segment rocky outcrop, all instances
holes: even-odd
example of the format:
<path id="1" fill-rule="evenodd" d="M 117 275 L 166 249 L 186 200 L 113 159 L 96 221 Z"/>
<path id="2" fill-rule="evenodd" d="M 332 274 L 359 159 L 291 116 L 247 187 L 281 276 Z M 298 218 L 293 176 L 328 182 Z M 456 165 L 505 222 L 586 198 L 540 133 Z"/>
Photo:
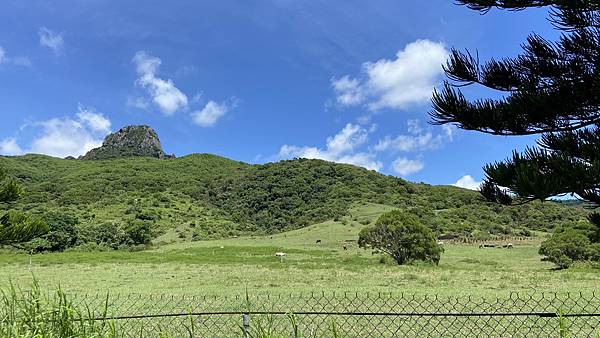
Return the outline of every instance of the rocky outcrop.
<path id="1" fill-rule="evenodd" d="M 101 147 L 93 149 L 79 159 L 86 160 L 100 160 L 116 158 L 131 157 L 152 157 L 160 159 L 173 158 L 176 156 L 165 154 L 158 136 L 155 130 L 148 126 L 127 126 L 114 133 L 107 136 L 104 141 Z"/>

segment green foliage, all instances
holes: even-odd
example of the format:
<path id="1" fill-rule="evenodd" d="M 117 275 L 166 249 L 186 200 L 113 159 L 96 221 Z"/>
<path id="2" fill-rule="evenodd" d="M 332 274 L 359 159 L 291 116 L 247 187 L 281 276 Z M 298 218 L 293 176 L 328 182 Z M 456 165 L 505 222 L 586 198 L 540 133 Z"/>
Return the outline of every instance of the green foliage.
<path id="1" fill-rule="evenodd" d="M 47 224 L 41 220 L 34 218 L 27 217 L 23 212 L 17 211 L 9 211 L 0 217 L 0 244 L 14 244 L 27 241 L 37 237 L 47 232 L 48 228 Z"/>
<path id="2" fill-rule="evenodd" d="M 600 21 L 600 8 L 595 1 L 507 0 L 458 0 L 459 4 L 484 13 L 494 8 L 511 10 L 550 6 L 549 18 L 555 29 L 564 32 L 557 41 L 547 40 L 536 34 L 529 35 L 520 56 L 482 62 L 471 53 L 453 49 L 444 69 L 449 79 L 441 90 L 434 93 L 432 100 L 434 110 L 431 115 L 435 124 L 455 124 L 464 129 L 496 135 L 542 135 L 535 147 L 529 147 L 521 153 L 515 151 L 507 160 L 485 165 L 486 179 L 481 189 L 482 195 L 489 201 L 510 205 L 515 200 L 544 200 L 555 196 L 574 194 L 596 206 L 600 205 L 599 171 L 600 167 L 600 100 L 598 94 L 600 67 L 600 40 L 592 38 L 598 36 Z M 591 230 L 591 234 L 578 234 L 575 230 L 559 230 L 542 247 L 541 251 L 561 268 L 568 267 L 573 261 L 587 259 L 589 255 L 584 254 L 585 249 L 567 241 L 572 240 L 580 244 L 584 242 L 600 242 L 600 215 L 592 215 L 589 222 L 597 228 Z M 505 95 L 474 100 L 467 99 L 461 87 L 478 84 L 494 91 L 502 91 Z"/>
<path id="3" fill-rule="evenodd" d="M 600 243 L 596 243 L 592 244 L 587 234 L 590 233 L 575 226 L 571 225 L 567 225 L 557 229 L 553 234 L 551 238 L 543 242 L 540 248 L 539 253 L 544 256 L 544 260 L 550 261 L 556 264 L 561 269 L 567 268 L 573 264 L 573 262 L 578 261 L 592 260 L 597 261 L 600 259 Z"/>
<path id="4" fill-rule="evenodd" d="M 48 231 L 48 227 L 41 219 L 27 217 L 23 212 L 15 211 L 9 211 L 0 216 L 0 245 L 13 244 L 28 241 L 41 235 Z M 8 203 L 16 201 L 22 195 L 22 189 L 18 183 L 7 175 L 2 167 L 0 170 L 0 203 Z"/>
<path id="5" fill-rule="evenodd" d="M 370 248 L 384 252 L 388 254 L 395 259 L 397 263 L 401 265 L 415 261 L 424 261 L 438 264 L 443 248 L 437 244 L 436 239 L 433 233 L 429 228 L 422 224 L 418 218 L 411 214 L 401 211 L 393 211 L 382 215 L 373 226 L 364 228 L 359 234 L 359 239 L 358 243 L 361 248 Z"/>
<path id="6" fill-rule="evenodd" d="M 136 220 L 130 220 L 124 227 L 125 234 L 128 239 L 130 245 L 148 245 L 154 237 L 154 235 L 151 222 Z"/>
<path id="7" fill-rule="evenodd" d="M 221 177 L 212 183 L 208 192 L 209 200 L 229 213 L 235 221 L 246 225 L 248 229 L 256 228 L 265 232 L 274 232 L 297 228 L 343 216 L 352 202 L 361 201 L 396 203 L 407 197 L 410 187 L 409 183 L 400 179 L 348 165 L 338 164 L 317 160 L 299 159 L 251 167 L 240 176 Z"/>
<path id="8" fill-rule="evenodd" d="M 62 338 L 71 337 L 120 337 L 116 329 L 115 323 L 109 320 L 100 320 L 96 321 L 90 318 L 90 314 L 102 310 L 103 318 L 107 318 L 108 304 L 108 298 L 101 309 L 92 309 L 81 306 L 78 308 L 70 298 L 60 289 L 52 294 L 45 294 L 41 289 L 35 280 L 32 287 L 25 290 L 18 289 L 12 284 L 8 290 L 0 290 L 0 319 L 2 323 L 0 327 L 0 337 L 21 337 L 25 338 L 52 337 Z"/>
<path id="9" fill-rule="evenodd" d="M 155 243 L 202 240 L 253 234 L 269 234 L 298 228 L 332 219 L 345 219 L 349 225 L 348 210 L 354 204 L 375 203 L 412 211 L 437 235 L 449 238 L 478 236 L 482 234 L 522 234 L 532 230 L 549 231 L 557 224 L 585 219 L 587 212 L 577 205 L 568 207 L 555 203 L 536 203 L 515 207 L 506 207 L 488 203 L 476 192 L 448 186 L 433 186 L 412 183 L 357 167 L 317 160 L 301 159 L 263 165 L 250 165 L 202 153 L 165 161 L 153 158 L 131 158 L 93 161 L 67 160 L 38 155 L 28 155 L 20 157 L 0 157 L 0 164 L 26 188 L 28 194 L 11 204 L 11 208 L 29 212 L 49 222 L 52 234 L 25 246 L 40 251 L 59 251 L 75 247 L 79 250 L 134 247 L 148 244 L 149 235 Z M 74 219 L 73 228 L 59 226 L 60 215 Z M 68 234 L 77 238 L 75 243 L 55 243 Z M 0 209 L 8 210 L 8 205 L 0 203 Z M 367 222 L 358 218 L 355 223 Z M 115 230 L 111 234 L 104 229 Z"/>
<path id="10" fill-rule="evenodd" d="M 76 217 L 71 214 L 59 212 L 46 212 L 43 216 L 45 223 L 49 225 L 49 231 L 40 237 L 35 239 L 24 245 L 25 248 L 31 251 L 39 252 L 46 251 L 63 251 L 76 245 L 79 239 L 78 227 L 79 221 Z"/>
<path id="11" fill-rule="evenodd" d="M 2 168 L 0 168 L 0 203 L 7 203 L 12 202 L 16 200 L 21 196 L 22 192 L 21 188 L 16 181 L 8 177 Z"/>

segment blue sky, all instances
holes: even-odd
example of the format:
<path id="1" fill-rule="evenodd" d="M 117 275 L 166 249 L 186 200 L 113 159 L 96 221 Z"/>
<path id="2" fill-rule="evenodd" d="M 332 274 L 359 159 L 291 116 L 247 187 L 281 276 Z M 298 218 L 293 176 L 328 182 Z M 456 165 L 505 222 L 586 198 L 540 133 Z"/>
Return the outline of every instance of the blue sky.
<path id="1" fill-rule="evenodd" d="M 427 124 L 431 90 L 444 79 L 439 69 L 450 47 L 477 49 L 481 58 L 515 56 L 530 31 L 553 39 L 557 34 L 546 21 L 546 11 L 505 12 L 493 11 L 485 16 L 456 5 L 450 0 L 343 0 L 326 0 L 114 1 L 33 1 L 5 0 L 0 15 L 0 154 L 11 155 L 33 152 L 57 156 L 80 155 L 100 142 L 106 134 L 129 124 L 149 124 L 157 130 L 166 151 L 180 156 L 192 153 L 213 153 L 244 162 L 259 163 L 295 157 L 311 157 L 355 164 L 418 182 L 449 185 L 469 174 L 475 181 L 483 178 L 482 165 L 506 158 L 513 149 L 521 149 L 535 140 L 531 137 L 517 138 L 497 137 Z M 471 97 L 496 94 L 474 88 L 467 91 Z"/>

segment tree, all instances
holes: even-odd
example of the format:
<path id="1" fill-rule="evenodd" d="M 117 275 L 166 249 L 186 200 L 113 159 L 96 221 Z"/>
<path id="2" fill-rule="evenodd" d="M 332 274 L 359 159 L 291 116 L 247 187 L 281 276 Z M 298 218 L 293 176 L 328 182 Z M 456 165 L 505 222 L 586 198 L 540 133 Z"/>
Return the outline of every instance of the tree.
<path id="1" fill-rule="evenodd" d="M 558 41 L 549 41 L 536 34 L 529 35 L 520 55 L 513 58 L 494 59 L 481 63 L 476 54 L 453 49 L 444 69 L 449 79 L 440 91 L 435 91 L 432 99 L 433 109 L 431 113 L 434 124 L 455 124 L 464 129 L 495 135 L 542 135 L 537 145 L 526 149 L 523 153 L 514 152 L 511 157 L 503 161 L 487 165 L 484 169 L 486 176 L 480 192 L 490 201 L 509 204 L 537 199 L 543 200 L 556 195 L 573 194 L 589 202 L 600 204 L 600 0 L 458 0 L 459 4 L 484 13 L 494 8 L 513 10 L 521 10 L 533 7 L 550 7 L 550 22 L 563 33 Z M 502 93 L 501 98 L 491 99 L 467 100 L 460 87 L 475 84 Z M 596 227 L 600 227 L 600 216 L 594 215 L 589 218 Z"/>
<path id="2" fill-rule="evenodd" d="M 38 219 L 28 217 L 24 213 L 17 211 L 9 211 L 0 217 L 0 245 L 10 245 L 28 241 L 41 235 L 48 231 L 48 227 L 45 223 Z M 19 198 L 22 193 L 22 190 L 16 181 L 8 177 L 4 171 L 0 168 L 0 203 L 8 203 L 13 202 Z"/>
<path id="3" fill-rule="evenodd" d="M 364 248 L 370 248 L 381 251 L 390 255 L 400 265 L 419 260 L 438 264 L 443 248 L 437 244 L 436 239 L 432 231 L 427 227 L 422 224 L 416 216 L 400 211 L 394 211 L 381 215 L 375 225 L 365 228 L 359 233 L 359 247 Z"/>

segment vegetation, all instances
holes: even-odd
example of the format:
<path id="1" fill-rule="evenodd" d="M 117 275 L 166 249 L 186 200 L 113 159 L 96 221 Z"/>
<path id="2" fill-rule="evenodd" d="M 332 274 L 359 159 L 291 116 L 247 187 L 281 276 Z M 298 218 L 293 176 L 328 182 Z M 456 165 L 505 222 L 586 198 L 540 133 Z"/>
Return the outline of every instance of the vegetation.
<path id="1" fill-rule="evenodd" d="M 564 1 L 542 0 L 507 1 L 458 0 L 460 4 L 484 13 L 495 7 L 510 10 L 551 6 L 550 19 L 553 25 L 564 33 L 556 43 L 533 33 L 528 37 L 522 54 L 516 57 L 482 63 L 470 53 L 453 50 L 444 70 L 452 82 L 446 81 L 443 91 L 434 93 L 432 118 L 434 122 L 440 124 L 453 123 L 464 129 L 496 135 L 542 135 L 537 147 L 528 148 L 522 153 L 514 152 L 510 159 L 485 166 L 486 179 L 480 191 L 488 200 L 510 205 L 514 198 L 522 200 L 543 200 L 557 195 L 574 194 L 596 205 L 600 203 L 600 150 L 600 100 L 598 94 L 600 63 L 600 9 L 595 1 Z M 562 244 L 567 238 L 581 240 L 585 238 L 570 231 L 557 233 L 541 250 L 562 268 L 568 266 L 572 260 L 593 259 L 597 255 L 586 255 L 569 250 Z M 459 87 L 476 84 L 505 94 L 499 98 L 468 101 Z M 600 230 L 600 216 L 590 218 L 591 223 Z"/>
<path id="2" fill-rule="evenodd" d="M 538 252 L 540 242 L 544 235 L 521 241 L 509 240 L 515 245 L 513 250 L 496 248 L 480 249 L 478 244 L 454 244 L 450 241 L 444 241 L 444 252 L 438 265 L 417 262 L 400 266 L 391 259 L 381 260 L 382 254 L 373 254 L 358 247 L 357 238 L 362 229 L 375 223 L 381 214 L 394 210 L 391 206 L 359 203 L 351 206 L 349 213 L 338 221 L 332 220 L 279 234 L 199 241 L 179 242 L 140 252 L 117 251 L 87 252 L 68 250 L 64 252 L 35 255 L 6 251 L 0 254 L 0 275 L 5 277 L 0 282 L 0 288 L 11 280 L 17 285 L 29 286 L 32 272 L 45 287 L 60 286 L 71 293 L 128 293 L 181 295 L 230 294 L 258 293 L 283 294 L 317 291 L 334 292 L 404 292 L 453 296 L 506 296 L 511 292 L 546 291 L 557 292 L 595 291 L 600 283 L 599 271 L 588 263 L 575 262 L 568 270 L 552 271 L 554 263 L 541 261 Z M 287 255 L 283 260 L 275 256 L 278 251 Z M 178 235 L 167 233 L 158 238 Z"/>
<path id="3" fill-rule="evenodd" d="M 88 320 L 90 311 L 96 311 L 97 309 L 89 310 L 85 313 L 78 309 L 62 290 L 58 290 L 52 295 L 45 295 L 35 280 L 30 290 L 21 290 L 12 285 L 7 289 L 0 290 L 0 337 L 21 337 L 25 338 L 42 337 L 119 337 L 119 335 L 113 322 L 108 321 L 98 321 Z M 109 303 L 104 303 L 105 318 Z"/>
<path id="4" fill-rule="evenodd" d="M 400 265 L 416 261 L 423 261 L 438 264 L 443 249 L 437 242 L 434 234 L 431 229 L 421 223 L 417 217 L 402 211 L 396 210 L 382 215 L 377 221 L 375 225 L 363 229 L 359 234 L 358 246 L 364 248 L 371 248 L 388 254 Z"/>
<path id="5" fill-rule="evenodd" d="M 28 217 L 22 212 L 9 210 L 0 217 L 0 245 L 13 244 L 28 241 L 46 232 L 48 229 L 46 224 L 40 220 Z M 0 168 L 0 204 L 4 204 L 13 202 L 21 196 L 22 190 L 20 186 L 12 179 L 8 177 L 4 171 Z"/>
<path id="6" fill-rule="evenodd" d="M 594 240 L 597 235 L 595 228 L 586 222 L 579 222 L 581 223 L 569 224 L 557 228 L 549 239 L 542 243 L 539 252 L 545 259 L 554 263 L 560 268 L 567 268 L 572 265 L 574 261 L 600 261 L 600 243 Z"/>
<path id="7" fill-rule="evenodd" d="M 10 207 L 42 218 L 50 225 L 50 232 L 41 238 L 20 247 L 38 252 L 76 249 L 81 251 L 123 249 L 137 250 L 147 247 L 151 239 L 156 246 L 172 242 L 203 240 L 246 235 L 271 234 L 303 227 L 328 220 L 347 218 L 349 208 L 356 203 L 375 203 L 411 211 L 438 236 L 445 238 L 463 237 L 484 239 L 494 235 L 530 236 L 539 231 L 551 231 L 556 225 L 585 219 L 588 212 L 579 205 L 567 206 L 552 202 L 537 202 L 517 207 L 508 207 L 487 202 L 475 192 L 454 187 L 417 184 L 352 166 L 316 160 L 301 159 L 263 165 L 251 165 L 205 154 L 169 160 L 139 157 L 93 161 L 66 160 L 37 155 L 17 157 L 0 157 L 0 165 L 18 180 L 28 192 Z M 8 205 L 0 205 L 0 209 L 8 210 Z"/>

